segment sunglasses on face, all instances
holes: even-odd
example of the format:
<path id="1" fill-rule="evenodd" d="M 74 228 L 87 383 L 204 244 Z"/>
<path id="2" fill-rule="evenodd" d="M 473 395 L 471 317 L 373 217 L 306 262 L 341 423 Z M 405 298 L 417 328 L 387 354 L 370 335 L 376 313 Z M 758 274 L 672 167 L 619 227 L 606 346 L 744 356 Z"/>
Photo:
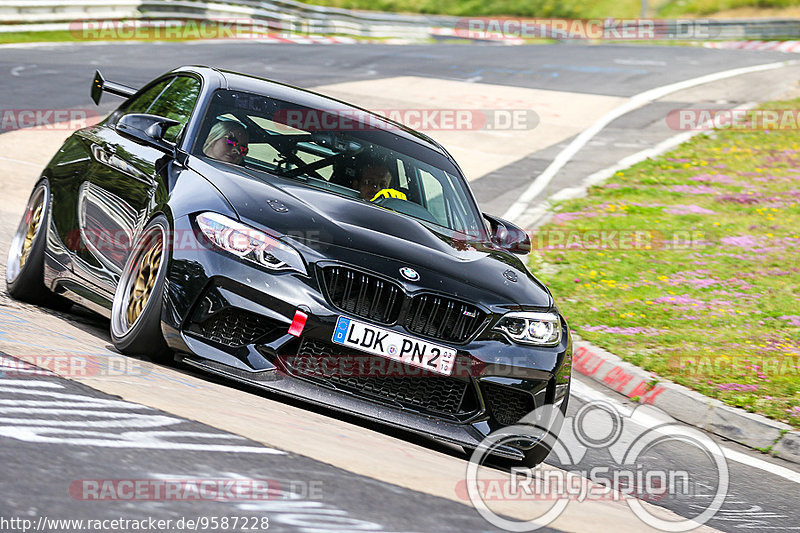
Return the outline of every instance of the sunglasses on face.
<path id="1" fill-rule="evenodd" d="M 228 145 L 232 145 L 239 153 L 241 156 L 245 156 L 249 150 L 248 146 L 240 142 L 237 137 L 232 134 L 227 134 L 226 141 Z"/>

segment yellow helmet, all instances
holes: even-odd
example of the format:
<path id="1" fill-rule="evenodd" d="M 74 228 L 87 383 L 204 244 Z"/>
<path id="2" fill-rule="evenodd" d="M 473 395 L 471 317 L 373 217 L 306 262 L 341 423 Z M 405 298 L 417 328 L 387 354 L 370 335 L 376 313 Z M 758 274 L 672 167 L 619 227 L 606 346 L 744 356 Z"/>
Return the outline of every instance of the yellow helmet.
<path id="1" fill-rule="evenodd" d="M 371 200 L 374 201 L 380 198 L 396 198 L 404 200 L 408 200 L 406 196 L 403 192 L 390 188 L 385 188 L 380 190 L 379 190 Z"/>

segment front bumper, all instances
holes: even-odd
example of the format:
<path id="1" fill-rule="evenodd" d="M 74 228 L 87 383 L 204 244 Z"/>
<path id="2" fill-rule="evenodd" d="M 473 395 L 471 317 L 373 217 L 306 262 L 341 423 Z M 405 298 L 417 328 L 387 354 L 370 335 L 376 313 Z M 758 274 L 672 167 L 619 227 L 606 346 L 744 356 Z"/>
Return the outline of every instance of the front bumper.
<path id="1" fill-rule="evenodd" d="M 489 329 L 502 313 L 487 305 L 482 329 L 465 342 L 453 344 L 430 338 L 426 340 L 457 349 L 456 368 L 451 376 L 432 375 L 404 365 L 383 365 L 392 373 L 376 375 L 369 362 L 380 357 L 350 351 L 331 342 L 337 317 L 344 315 L 365 322 L 336 308 L 325 298 L 317 264 L 309 265 L 309 276 L 294 272 L 270 273 L 197 241 L 189 243 L 184 236 L 181 246 L 174 246 L 168 272 L 162 327 L 168 344 L 185 363 L 228 378 L 466 447 L 476 447 L 487 434 L 513 423 L 535 408 L 547 404 L 564 405 L 569 386 L 572 348 L 569 331 L 565 322 L 560 346 L 541 348 L 516 345 Z M 288 330 L 297 309 L 309 316 L 300 337 L 289 335 Z M 184 217 L 175 221 L 176 235 L 194 234 L 188 219 Z M 525 451 L 507 446 L 496 453 L 520 460 Z M 399 323 L 383 326 L 418 339 Z M 342 264 L 341 260 L 325 257 L 319 263 Z"/>

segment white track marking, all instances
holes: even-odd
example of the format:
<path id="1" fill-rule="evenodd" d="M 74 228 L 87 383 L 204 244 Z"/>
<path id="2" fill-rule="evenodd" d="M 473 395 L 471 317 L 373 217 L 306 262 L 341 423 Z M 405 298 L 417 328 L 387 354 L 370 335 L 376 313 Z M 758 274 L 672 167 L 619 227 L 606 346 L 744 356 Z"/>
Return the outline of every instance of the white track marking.
<path id="1" fill-rule="evenodd" d="M 0 399 L 0 415 L 13 415 L 0 417 L 0 436 L 35 443 L 63 444 L 112 448 L 128 448 L 283 455 L 283 451 L 268 447 L 236 444 L 246 438 L 230 433 L 214 433 L 199 431 L 166 431 L 154 429 L 183 424 L 186 420 L 163 414 L 152 413 L 153 408 L 125 401 L 105 399 L 44 389 L 65 389 L 63 385 L 49 381 L 0 379 L 0 394 L 9 394 L 17 397 Z M 201 439 L 207 442 L 182 442 L 181 438 Z M 63 419 L 53 415 L 63 413 L 78 419 Z M 24 397 L 46 397 L 46 400 L 18 399 Z M 230 444 L 218 444 L 213 441 L 235 441 Z M 120 433 L 109 431 L 114 429 L 124 430 Z M 1 358 L 4 364 L 8 362 L 9 358 Z M 122 408 L 124 412 L 108 411 Z M 67 410 L 68 405 L 77 409 Z"/>
<path id="2" fill-rule="evenodd" d="M 50 382 L 36 382 L 28 380 L 20 380 L 2 379 L 0 382 L 3 385 L 12 385 L 24 387 L 51 388 L 63 388 L 59 384 Z M 17 372 L 16 368 L 14 371 Z"/>
<path id="3" fill-rule="evenodd" d="M 10 69 L 10 71 L 11 75 L 15 77 L 20 77 L 21 76 L 21 72 L 29 68 L 34 68 L 38 65 L 20 65 Z"/>
<path id="4" fill-rule="evenodd" d="M 724 457 L 730 460 L 765 471 L 793 482 L 800 484 L 800 473 L 729 448 L 720 445 L 720 449 L 723 451 Z M 583 401 L 588 402 L 600 400 L 611 403 L 623 414 L 631 413 L 633 409 L 623 404 L 616 399 L 592 388 L 577 380 L 573 380 L 571 388 L 571 394 Z M 664 425 L 664 418 L 637 412 L 636 421 L 640 423 L 646 423 L 654 427 Z M 709 450 L 711 454 L 714 450 Z"/>
<path id="5" fill-rule="evenodd" d="M 545 221 L 547 215 L 551 214 L 550 205 L 553 201 L 560 201 L 576 197 L 590 187 L 601 183 L 612 176 L 617 172 L 628 168 L 649 158 L 654 158 L 682 144 L 698 134 L 705 132 L 713 126 L 713 119 L 702 123 L 696 130 L 679 133 L 651 147 L 625 157 L 610 166 L 593 173 L 585 178 L 578 187 L 571 187 L 562 189 L 551 196 L 546 200 L 528 209 L 517 221 L 522 227 L 529 228 L 537 227 L 540 223 Z M 745 110 L 755 107 L 756 102 L 749 102 L 735 108 Z"/>
<path id="6" fill-rule="evenodd" d="M 501 217 L 513 221 L 528 209 L 529 205 L 549 184 L 558 172 L 597 134 L 610 123 L 623 115 L 672 93 L 700 85 L 736 76 L 786 67 L 798 63 L 792 60 L 727 70 L 655 88 L 635 95 L 626 102 L 597 120 L 594 124 L 574 138 L 572 142 L 558 154 L 550 164 L 530 185 L 513 205 Z"/>
<path id="7" fill-rule="evenodd" d="M 21 160 L 0 156 L 0 160 L 8 161 L 20 164 L 38 167 L 41 167 L 41 165 L 37 163 L 32 163 L 28 161 Z"/>
<path id="8" fill-rule="evenodd" d="M 793 482 L 800 483 L 800 474 L 784 467 L 774 464 L 729 448 L 722 447 L 725 457 L 731 460 L 760 469 Z"/>

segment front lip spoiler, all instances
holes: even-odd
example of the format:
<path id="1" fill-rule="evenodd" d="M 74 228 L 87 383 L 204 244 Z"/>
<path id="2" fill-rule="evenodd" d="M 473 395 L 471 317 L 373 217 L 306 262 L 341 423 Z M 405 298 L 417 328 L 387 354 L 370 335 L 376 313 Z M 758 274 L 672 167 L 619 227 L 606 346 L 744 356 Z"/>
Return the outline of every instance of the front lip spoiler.
<path id="1" fill-rule="evenodd" d="M 184 354 L 177 354 L 176 359 L 198 369 L 267 391 L 277 393 L 329 409 L 372 421 L 376 421 L 389 426 L 439 441 L 468 448 L 476 448 L 485 436 L 470 424 L 459 424 L 427 417 L 365 400 L 332 390 L 288 376 L 276 379 L 276 369 L 253 372 L 246 371 L 211 361 Z M 493 449 L 493 455 L 520 461 L 524 459 L 524 453 L 508 445 Z"/>

